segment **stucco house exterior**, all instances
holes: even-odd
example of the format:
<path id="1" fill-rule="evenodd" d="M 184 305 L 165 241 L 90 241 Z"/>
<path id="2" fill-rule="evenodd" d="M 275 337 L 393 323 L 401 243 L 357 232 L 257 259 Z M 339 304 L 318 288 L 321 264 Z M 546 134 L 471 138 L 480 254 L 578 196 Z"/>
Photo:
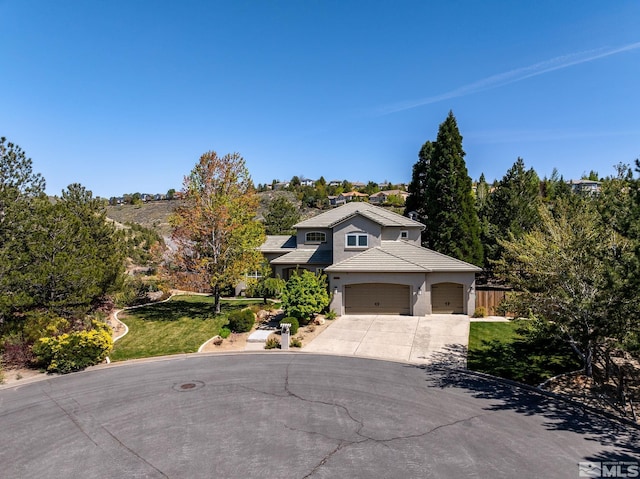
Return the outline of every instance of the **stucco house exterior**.
<path id="1" fill-rule="evenodd" d="M 351 314 L 399 314 L 419 316 L 441 313 L 472 314 L 475 308 L 475 275 L 481 268 L 422 247 L 420 241 L 424 225 L 383 208 L 363 202 L 351 202 L 294 225 L 297 234 L 290 236 L 269 236 L 260 249 L 270 262 L 275 274 L 286 280 L 297 268 L 326 273 L 332 298 L 331 307 L 338 315 Z"/>

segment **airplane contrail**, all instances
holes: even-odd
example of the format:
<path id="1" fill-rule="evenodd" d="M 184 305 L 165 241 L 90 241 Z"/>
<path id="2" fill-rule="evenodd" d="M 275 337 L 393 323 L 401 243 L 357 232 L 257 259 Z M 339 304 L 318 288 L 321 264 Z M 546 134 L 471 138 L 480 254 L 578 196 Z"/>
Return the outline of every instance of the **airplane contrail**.
<path id="1" fill-rule="evenodd" d="M 377 113 L 381 116 L 411 109 L 422 106 L 487 90 L 496 88 L 554 71 L 593 61 L 620 53 L 640 48 L 640 41 L 623 46 L 607 49 L 603 48 L 574 53 L 557 57 L 528 66 L 515 69 L 488 77 L 441 94 L 417 100 L 402 102 L 380 108 Z"/>

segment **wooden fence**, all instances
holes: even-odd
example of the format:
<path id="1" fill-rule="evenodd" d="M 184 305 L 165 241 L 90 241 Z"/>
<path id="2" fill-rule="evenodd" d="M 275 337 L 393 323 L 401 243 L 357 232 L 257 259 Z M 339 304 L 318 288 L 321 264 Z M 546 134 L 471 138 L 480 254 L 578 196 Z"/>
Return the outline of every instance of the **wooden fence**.
<path id="1" fill-rule="evenodd" d="M 487 310 L 487 315 L 491 316 L 498 315 L 497 308 L 503 300 L 508 290 L 502 289 L 476 289 L 476 308 L 483 307 Z M 507 316 L 514 316 L 511 314 L 507 313 Z"/>

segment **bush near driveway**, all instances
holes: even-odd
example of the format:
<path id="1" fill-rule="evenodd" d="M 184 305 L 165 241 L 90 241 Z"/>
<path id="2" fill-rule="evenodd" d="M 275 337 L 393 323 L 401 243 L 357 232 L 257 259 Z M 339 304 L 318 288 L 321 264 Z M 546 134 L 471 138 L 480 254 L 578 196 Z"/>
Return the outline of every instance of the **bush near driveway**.
<path id="1" fill-rule="evenodd" d="M 234 332 L 241 333 L 250 331 L 255 323 L 256 316 L 251 309 L 245 309 L 241 310 L 237 310 L 232 312 L 228 315 L 228 323 L 229 329 Z"/>
<path id="2" fill-rule="evenodd" d="M 330 298 L 327 289 L 327 281 L 325 275 L 318 275 L 306 270 L 298 271 L 289 278 L 281 295 L 282 305 L 286 315 L 294 317 L 300 320 L 303 324 L 315 313 L 319 313 L 325 309 L 330 303 Z"/>
<path id="3" fill-rule="evenodd" d="M 281 328 L 283 323 L 287 323 L 291 324 L 290 333 L 291 335 L 295 335 L 298 331 L 299 327 L 299 323 L 297 319 L 294 317 L 287 317 L 280 320 L 279 325 Z"/>

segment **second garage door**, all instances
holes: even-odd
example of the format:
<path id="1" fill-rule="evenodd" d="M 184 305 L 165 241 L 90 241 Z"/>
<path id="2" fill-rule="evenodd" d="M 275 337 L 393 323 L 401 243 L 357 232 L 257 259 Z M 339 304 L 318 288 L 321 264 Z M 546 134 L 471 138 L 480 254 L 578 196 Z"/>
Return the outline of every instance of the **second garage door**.
<path id="1" fill-rule="evenodd" d="M 373 283 L 345 285 L 345 314 L 410 314 L 410 289 L 408 285 Z"/>
<path id="2" fill-rule="evenodd" d="M 431 290 L 432 312 L 435 314 L 461 314 L 464 312 L 463 307 L 463 285 L 455 283 L 438 283 L 431 286 Z"/>

